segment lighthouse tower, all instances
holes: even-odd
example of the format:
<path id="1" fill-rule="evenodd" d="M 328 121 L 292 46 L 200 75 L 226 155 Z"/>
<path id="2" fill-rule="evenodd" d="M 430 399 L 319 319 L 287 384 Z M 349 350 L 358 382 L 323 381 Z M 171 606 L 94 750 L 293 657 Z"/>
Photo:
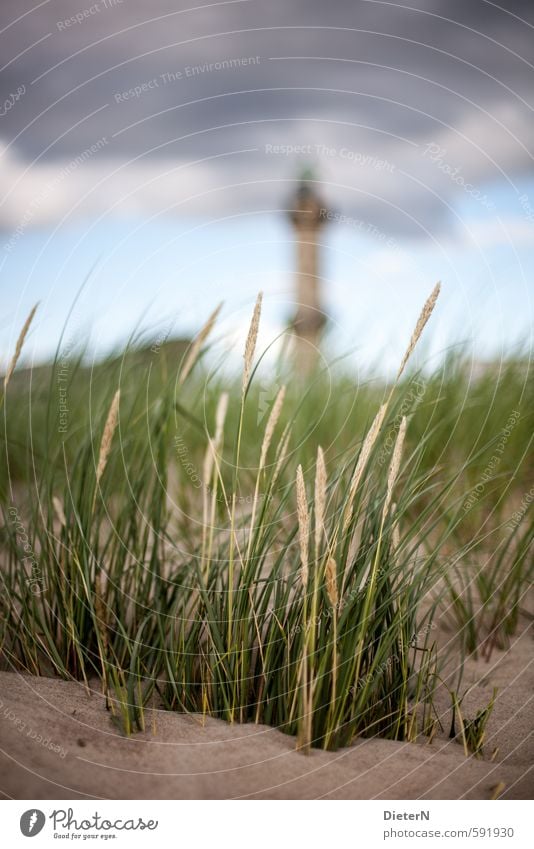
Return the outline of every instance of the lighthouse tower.
<path id="1" fill-rule="evenodd" d="M 296 286 L 296 298 L 297 308 L 293 323 L 296 340 L 296 355 L 298 366 L 309 372 L 316 363 L 321 332 L 326 320 L 321 304 L 321 283 L 319 263 L 319 234 L 327 219 L 327 209 L 314 187 L 315 181 L 311 172 L 305 171 L 302 177 L 290 207 L 289 216 L 294 229 L 297 255 Z"/>

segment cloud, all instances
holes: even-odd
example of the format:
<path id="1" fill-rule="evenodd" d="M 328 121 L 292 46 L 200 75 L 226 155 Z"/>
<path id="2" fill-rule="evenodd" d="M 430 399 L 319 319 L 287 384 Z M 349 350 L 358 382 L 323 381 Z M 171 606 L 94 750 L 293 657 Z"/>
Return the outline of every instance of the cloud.
<path id="1" fill-rule="evenodd" d="M 7 65 L 3 72 L 5 99 L 23 86 L 25 93 L 0 120 L 2 196 L 0 200 L 0 224 L 9 234 L 26 217 L 26 227 L 48 225 L 66 216 L 112 214 L 198 214 L 214 216 L 288 205 L 293 182 L 304 164 L 314 164 L 325 200 L 393 236 L 439 236 L 457 227 L 452 207 L 465 196 L 465 183 L 483 195 L 496 180 L 514 188 L 517 180 L 533 171 L 529 139 L 533 69 L 532 12 L 527 3 L 508 4 L 507 11 L 481 0 L 470 3 L 451 2 L 415 3 L 412 8 L 397 3 L 303 0 L 262 4 L 253 0 L 212 4 L 191 11 L 186 3 L 99 0 L 85 9 L 98 9 L 66 26 L 65 21 L 83 12 L 65 0 L 40 6 L 29 14 L 30 0 L 3 0 L 0 25 Z M 300 146 L 306 153 L 268 153 L 267 147 Z M 73 169 L 70 164 L 103 138 L 105 143 Z M 439 163 L 425 152 L 431 143 L 443 152 Z"/>

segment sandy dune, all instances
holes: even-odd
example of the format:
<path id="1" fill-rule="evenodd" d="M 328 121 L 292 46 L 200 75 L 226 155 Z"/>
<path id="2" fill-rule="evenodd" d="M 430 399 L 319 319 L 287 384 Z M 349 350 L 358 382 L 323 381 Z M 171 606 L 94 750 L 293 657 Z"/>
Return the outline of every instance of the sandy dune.
<path id="1" fill-rule="evenodd" d="M 443 732 L 431 743 L 404 744 L 385 740 L 364 740 L 336 753 L 313 751 L 309 758 L 294 751 L 294 739 L 266 726 L 231 726 L 217 720 L 154 711 L 150 729 L 127 740 L 114 725 L 99 693 L 88 694 L 81 684 L 6 672 L 0 673 L 0 789 L 7 798 L 152 798 L 403 799 L 490 799 L 500 782 L 505 783 L 503 798 L 532 798 L 534 750 L 532 735 L 534 672 L 531 635 L 525 631 L 506 652 L 496 652 L 490 663 L 467 661 L 464 685 L 479 681 L 465 702 L 468 717 L 490 700 L 493 686 L 499 687 L 499 696 L 490 722 L 484 759 L 465 758 L 461 745 L 446 738 L 450 720 L 443 692 Z M 493 761 L 489 760 L 495 748 L 499 749 Z"/>

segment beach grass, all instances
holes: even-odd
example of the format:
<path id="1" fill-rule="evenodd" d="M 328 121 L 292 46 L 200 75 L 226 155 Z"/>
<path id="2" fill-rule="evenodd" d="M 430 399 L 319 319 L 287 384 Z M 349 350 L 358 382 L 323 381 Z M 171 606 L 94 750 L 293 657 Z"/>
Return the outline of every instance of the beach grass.
<path id="1" fill-rule="evenodd" d="M 1 509 L 3 514 L 0 642 L 4 667 L 102 684 L 113 717 L 126 734 L 146 728 L 146 707 L 162 703 L 166 708 L 238 722 L 266 723 L 294 735 L 298 749 L 346 747 L 359 735 L 411 741 L 434 730 L 433 698 L 441 663 L 436 641 L 437 622 L 456 630 L 458 655 L 480 652 L 487 658 L 513 635 L 531 583 L 534 526 L 531 516 L 532 375 L 525 357 L 514 357 L 474 377 L 465 353 L 450 354 L 434 372 L 410 370 L 410 357 L 434 309 L 439 310 L 439 285 L 424 304 L 394 382 L 377 377 L 356 385 L 350 374 L 317 372 L 300 378 L 289 361 L 284 383 L 258 387 L 256 377 L 262 296 L 258 296 L 245 342 L 243 373 L 230 380 L 203 366 L 220 307 L 213 312 L 191 345 L 139 349 L 134 340 L 119 354 L 89 368 L 82 350 L 33 371 L 15 370 L 34 314 L 25 323 L 4 383 Z M 478 720 L 463 720 L 465 747 L 479 750 L 488 714 L 483 705 Z"/>

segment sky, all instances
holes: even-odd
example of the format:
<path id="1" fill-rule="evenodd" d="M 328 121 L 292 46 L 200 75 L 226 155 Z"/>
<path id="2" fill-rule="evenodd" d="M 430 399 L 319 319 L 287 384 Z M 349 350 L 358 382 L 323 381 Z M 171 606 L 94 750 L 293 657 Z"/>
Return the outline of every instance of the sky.
<path id="1" fill-rule="evenodd" d="M 473 359 L 497 359 L 520 346 L 530 353 L 534 310 L 534 177 L 532 139 L 534 88 L 534 8 L 533 3 L 442 0 L 399 3 L 376 0 L 229 0 L 217 3 L 120 0 L 1 0 L 0 21 L 0 358 L 6 363 L 28 311 L 37 299 L 41 303 L 25 355 L 38 362 L 53 354 L 65 323 L 65 339 L 86 340 L 97 356 L 122 343 L 137 325 L 152 334 L 191 335 L 222 299 L 221 346 L 238 350 L 242 345 L 257 290 L 265 291 L 262 344 L 270 344 L 294 314 L 295 244 L 287 213 L 303 168 L 313 168 L 314 187 L 333 216 L 321 232 L 322 300 L 329 320 L 325 357 L 347 353 L 354 367 L 392 369 L 401 356 L 420 308 L 438 278 L 444 288 L 420 357 L 434 364 L 449 346 L 466 343 Z"/>

